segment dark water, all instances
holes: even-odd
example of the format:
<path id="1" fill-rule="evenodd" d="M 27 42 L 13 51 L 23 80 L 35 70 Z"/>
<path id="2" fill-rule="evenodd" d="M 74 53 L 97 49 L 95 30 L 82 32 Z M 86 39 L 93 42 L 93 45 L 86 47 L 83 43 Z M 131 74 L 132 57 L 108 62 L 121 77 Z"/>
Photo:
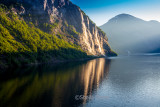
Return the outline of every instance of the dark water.
<path id="1" fill-rule="evenodd" d="M 8 72 L 0 74 L 0 107 L 58 107 L 62 106 L 67 107 L 77 106 L 109 107 L 160 107 L 160 56 L 129 56 L 127 57 L 120 57 L 107 59 L 103 58 L 88 61 L 80 62 L 74 62 L 66 63 L 55 65 L 46 65 L 35 67 L 21 68 L 14 70 L 13 69 Z"/>

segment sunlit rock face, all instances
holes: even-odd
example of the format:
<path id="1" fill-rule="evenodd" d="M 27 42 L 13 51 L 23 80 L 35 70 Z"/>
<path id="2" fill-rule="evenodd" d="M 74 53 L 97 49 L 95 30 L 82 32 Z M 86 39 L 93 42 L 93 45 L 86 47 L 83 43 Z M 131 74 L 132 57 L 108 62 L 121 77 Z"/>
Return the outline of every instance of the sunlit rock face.
<path id="1" fill-rule="evenodd" d="M 74 27 L 75 31 L 79 33 L 79 34 L 76 35 L 76 39 L 71 39 L 70 41 L 81 46 L 81 48 L 89 54 L 92 55 L 108 55 L 112 53 L 110 47 L 108 43 L 108 39 L 106 36 L 106 34 L 101 31 L 89 18 L 80 8 L 68 0 L 18 0 L 14 0 L 14 2 L 19 2 L 17 3 L 22 4 L 23 8 L 24 19 L 33 22 L 36 26 L 40 25 L 44 23 L 51 23 L 51 24 L 56 22 L 60 23 L 58 29 L 54 29 L 54 33 L 58 33 L 63 32 L 65 35 L 64 31 L 61 30 L 63 29 L 67 29 L 68 26 L 65 26 L 64 23 L 67 23 L 67 25 L 71 25 Z M 13 0 L 7 0 L 3 2 L 5 2 L 8 3 Z M 23 12 L 19 12 L 20 14 Z M 25 14 L 24 12 L 25 10 Z"/>

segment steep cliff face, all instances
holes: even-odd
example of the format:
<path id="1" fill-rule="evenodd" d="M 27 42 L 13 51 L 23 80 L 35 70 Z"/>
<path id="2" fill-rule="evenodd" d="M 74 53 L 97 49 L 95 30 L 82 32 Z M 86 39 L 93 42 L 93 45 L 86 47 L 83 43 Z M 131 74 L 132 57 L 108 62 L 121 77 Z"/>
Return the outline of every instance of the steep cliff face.
<path id="1" fill-rule="evenodd" d="M 72 34 L 73 38 L 67 40 L 76 44 L 80 45 L 82 49 L 91 55 L 115 55 L 114 52 L 112 52 L 110 47 L 108 43 L 108 40 L 104 32 L 99 29 L 89 18 L 80 8 L 68 0 L 18 0 L 16 1 L 14 0 L 14 3 L 19 5 L 18 7 L 14 6 L 12 9 L 15 13 L 20 14 L 25 20 L 32 21 L 35 25 L 39 26 L 43 23 L 46 23 L 53 24 L 58 22 L 58 27 L 57 27 L 51 30 L 56 34 L 58 34 L 60 33 L 65 35 L 64 30 L 65 29 L 69 29 L 69 26 L 72 26 L 72 28 L 75 32 L 79 32 Z M 12 1 L 13 2 L 12 0 L 8 0 L 4 1 L 6 4 Z M 70 35 L 70 34 L 71 33 L 67 34 Z"/>

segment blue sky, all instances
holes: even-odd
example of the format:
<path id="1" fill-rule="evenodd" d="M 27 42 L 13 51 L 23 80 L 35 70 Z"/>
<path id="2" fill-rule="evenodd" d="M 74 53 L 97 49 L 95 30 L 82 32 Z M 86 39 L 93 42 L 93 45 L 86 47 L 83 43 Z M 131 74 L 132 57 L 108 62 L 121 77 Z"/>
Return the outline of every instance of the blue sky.
<path id="1" fill-rule="evenodd" d="M 111 18 L 119 14 L 124 13 L 130 14 L 147 21 L 151 20 L 155 20 L 160 21 L 160 0 L 71 0 L 74 4 L 78 5 L 91 19 L 99 26 L 105 23 Z"/>

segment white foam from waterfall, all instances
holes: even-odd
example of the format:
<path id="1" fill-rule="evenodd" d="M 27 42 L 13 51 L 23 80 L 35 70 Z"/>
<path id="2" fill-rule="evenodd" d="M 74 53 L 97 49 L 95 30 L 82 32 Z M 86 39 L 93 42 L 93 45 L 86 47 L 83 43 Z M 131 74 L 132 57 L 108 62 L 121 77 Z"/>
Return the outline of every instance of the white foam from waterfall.
<path id="1" fill-rule="evenodd" d="M 88 48 L 88 50 L 91 54 L 92 53 L 92 49 L 90 45 L 87 33 L 87 29 L 85 24 L 84 21 L 83 14 L 81 12 L 82 24 L 83 33 L 84 33 L 83 39 Z"/>
<path id="2" fill-rule="evenodd" d="M 96 27 L 95 30 L 94 34 L 92 35 L 89 29 L 89 21 L 87 18 L 88 29 L 86 26 L 84 20 L 83 15 L 81 12 L 82 23 L 83 35 L 84 33 L 83 40 L 84 42 L 87 47 L 87 50 L 91 53 L 95 55 L 96 53 L 97 55 L 97 52 L 103 55 L 104 55 L 104 52 L 101 46 L 100 41 L 98 37 L 98 32 Z M 98 50 L 95 50 L 95 43 L 98 47 Z M 95 36 L 95 40 L 93 40 L 93 35 Z"/>

